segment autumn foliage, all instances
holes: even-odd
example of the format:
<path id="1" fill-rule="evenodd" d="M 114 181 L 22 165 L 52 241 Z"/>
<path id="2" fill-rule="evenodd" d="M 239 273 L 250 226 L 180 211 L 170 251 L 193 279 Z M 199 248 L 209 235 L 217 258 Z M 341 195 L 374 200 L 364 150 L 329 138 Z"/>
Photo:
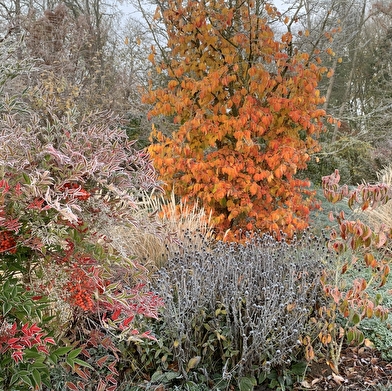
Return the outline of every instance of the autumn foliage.
<path id="1" fill-rule="evenodd" d="M 144 101 L 153 105 L 150 116 L 169 116 L 177 126 L 170 136 L 154 128 L 152 134 L 152 144 L 149 149 L 156 167 L 169 190 L 190 201 L 200 200 L 205 208 L 213 212 L 213 221 L 221 235 L 229 230 L 229 237 L 239 230 L 283 231 L 289 235 L 306 227 L 311 198 L 307 189 L 309 182 L 296 176 L 299 170 L 305 169 L 312 153 L 320 149 L 316 137 L 324 129 L 321 120 L 326 113 L 318 107 L 324 101 L 317 89 L 318 82 L 326 69 L 310 61 L 310 55 L 295 50 L 291 30 L 293 20 L 282 20 L 278 12 L 268 4 L 253 1 L 227 2 L 220 0 L 212 2 L 166 0 L 156 14 L 165 24 L 168 36 L 167 50 L 160 57 L 154 50 L 149 58 L 166 77 L 167 83 L 164 88 L 156 88 L 151 84 Z M 273 20 L 281 22 L 287 31 L 278 41 L 270 25 Z"/>

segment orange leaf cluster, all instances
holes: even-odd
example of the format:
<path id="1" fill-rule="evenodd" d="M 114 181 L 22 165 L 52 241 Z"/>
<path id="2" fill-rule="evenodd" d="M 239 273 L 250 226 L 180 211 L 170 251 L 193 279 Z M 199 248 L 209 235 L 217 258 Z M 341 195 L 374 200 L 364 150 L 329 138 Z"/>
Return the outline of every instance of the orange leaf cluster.
<path id="1" fill-rule="evenodd" d="M 0 253 L 5 252 L 16 253 L 16 242 L 14 234 L 10 231 L 6 230 L 4 231 L 0 231 Z"/>
<path id="2" fill-rule="evenodd" d="M 257 13 L 248 0 L 229 8 L 224 0 L 208 3 L 196 1 L 180 2 L 169 0 L 167 10 L 162 14 L 169 38 L 168 45 L 171 55 L 170 61 L 159 64 L 159 69 L 166 69 L 169 80 L 166 88 L 150 89 L 143 101 L 153 105 L 150 116 L 172 116 L 178 127 L 170 138 L 153 129 L 149 151 L 153 158 L 155 166 L 170 190 L 174 187 L 176 194 L 191 201 L 201 201 L 205 208 L 212 211 L 214 223 L 221 234 L 229 230 L 233 234 L 240 229 L 292 233 L 306 227 L 311 199 L 304 189 L 309 185 L 308 181 L 296 179 L 297 170 L 305 169 L 311 154 L 320 148 L 315 138 L 323 129 L 322 119 L 326 113 L 318 107 L 323 101 L 316 87 L 325 69 L 310 62 L 308 54 L 291 51 L 292 39 L 291 34 L 286 34 L 278 41 L 268 23 L 268 18 Z M 279 16 L 268 6 L 267 14 L 271 19 Z"/>

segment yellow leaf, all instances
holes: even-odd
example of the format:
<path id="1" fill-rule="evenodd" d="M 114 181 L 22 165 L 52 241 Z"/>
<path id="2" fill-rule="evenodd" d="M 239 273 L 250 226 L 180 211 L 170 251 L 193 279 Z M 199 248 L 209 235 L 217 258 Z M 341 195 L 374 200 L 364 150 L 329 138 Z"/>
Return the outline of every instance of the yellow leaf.
<path id="1" fill-rule="evenodd" d="M 195 368 L 199 363 L 201 359 L 201 356 L 196 356 L 192 358 L 191 358 L 188 363 L 187 366 L 187 371 L 189 371 L 191 369 Z"/>
<path id="2" fill-rule="evenodd" d="M 364 345 L 367 347 L 372 348 L 374 348 L 374 344 L 368 339 L 366 338 L 364 341 Z"/>

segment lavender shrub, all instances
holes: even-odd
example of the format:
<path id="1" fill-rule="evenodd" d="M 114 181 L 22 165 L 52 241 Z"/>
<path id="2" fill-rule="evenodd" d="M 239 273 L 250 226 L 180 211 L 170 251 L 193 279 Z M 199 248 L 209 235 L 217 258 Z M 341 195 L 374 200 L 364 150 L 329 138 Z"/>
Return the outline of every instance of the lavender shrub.
<path id="1" fill-rule="evenodd" d="M 260 376 L 275 368 L 289 366 L 300 350 L 300 336 L 309 331 L 309 320 L 313 312 L 320 292 L 319 276 L 329 255 L 324 238 L 315 237 L 307 233 L 301 238 L 288 243 L 284 241 L 279 242 L 267 235 L 252 238 L 245 244 L 219 242 L 212 247 L 206 243 L 205 248 L 194 249 L 191 236 L 186 240 L 179 251 L 172 255 L 165 267 L 161 269 L 155 284 L 157 292 L 166 302 L 161 316 L 162 326 L 160 338 L 166 346 L 173 346 L 173 360 L 182 376 L 187 379 L 196 372 L 203 374 L 205 382 L 214 375 L 229 382 L 242 376 Z"/>

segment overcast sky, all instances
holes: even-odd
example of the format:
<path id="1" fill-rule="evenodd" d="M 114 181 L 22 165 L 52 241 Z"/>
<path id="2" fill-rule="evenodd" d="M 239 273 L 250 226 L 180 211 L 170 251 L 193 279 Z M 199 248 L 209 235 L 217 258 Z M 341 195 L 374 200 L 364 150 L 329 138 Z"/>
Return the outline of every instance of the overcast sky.
<path id="1" fill-rule="evenodd" d="M 122 5 L 120 4 L 118 5 L 119 9 L 123 12 L 123 16 L 125 17 L 130 16 L 134 18 L 138 17 L 138 11 L 130 4 L 125 0 Z M 272 3 L 280 10 L 287 8 L 287 4 L 286 6 L 283 4 L 284 0 L 272 0 L 271 3 Z"/>

